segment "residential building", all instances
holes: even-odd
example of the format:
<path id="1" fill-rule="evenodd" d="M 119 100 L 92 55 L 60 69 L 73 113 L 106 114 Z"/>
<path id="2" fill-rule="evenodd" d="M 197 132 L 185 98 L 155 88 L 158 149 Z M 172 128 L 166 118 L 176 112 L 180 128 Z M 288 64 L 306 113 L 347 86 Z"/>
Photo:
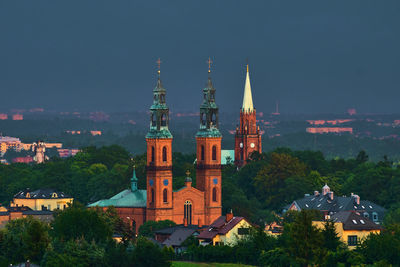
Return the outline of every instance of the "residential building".
<path id="1" fill-rule="evenodd" d="M 34 218 L 46 223 L 50 223 L 53 219 L 53 213 L 52 211 L 44 210 L 39 210 L 37 211 L 33 210 L 26 206 L 19 206 L 17 207 L 9 207 L 8 209 L 4 209 L 4 207 L 0 208 L 0 228 L 2 228 L 11 220 L 17 219 L 24 218 L 31 216 Z"/>
<path id="2" fill-rule="evenodd" d="M 175 226 L 155 231 L 155 240 L 159 243 L 161 247 L 165 246 L 172 247 L 177 254 L 178 254 L 186 250 L 186 246 L 184 244 L 187 239 L 191 237 L 197 237 L 202 229 L 198 226 L 192 225 L 177 225 Z"/>
<path id="3" fill-rule="evenodd" d="M 11 149 L 16 151 L 20 151 L 22 147 L 21 144 L 21 142 L 19 138 L 4 136 L 0 136 L 0 155 L 4 155 L 7 151 L 7 150 Z"/>
<path id="4" fill-rule="evenodd" d="M 249 71 L 249 66 L 247 65 L 246 79 L 243 100 L 242 107 L 240 111 L 240 122 L 239 127 L 236 128 L 235 139 L 235 164 L 239 167 L 245 165 L 247 160 L 251 154 L 255 151 L 261 153 L 262 149 L 261 134 L 259 126 L 257 126 L 256 114 L 256 110 L 253 106 L 253 102 L 250 82 Z"/>
<path id="5" fill-rule="evenodd" d="M 361 215 L 357 212 L 353 211 L 340 211 L 326 218 L 333 221 L 335 226 L 336 231 L 341 241 L 348 245 L 350 249 L 354 249 L 358 244 L 364 241 L 366 237 L 372 233 L 379 234 L 383 228 L 369 219 Z M 319 229 L 323 229 L 325 222 L 323 221 L 313 221 L 313 225 L 317 226 Z"/>
<path id="6" fill-rule="evenodd" d="M 33 191 L 27 189 L 17 193 L 14 197 L 10 204 L 11 207 L 28 207 L 34 211 L 46 210 L 51 211 L 58 209 L 62 210 L 69 206 L 68 205 L 73 203 L 73 198 L 65 193 L 51 189 L 40 189 Z"/>
<path id="7" fill-rule="evenodd" d="M 250 223 L 243 217 L 235 217 L 232 212 L 226 214 L 226 216 L 221 216 L 217 219 L 207 228 L 202 231 L 197 237 L 201 245 L 234 245 L 241 239 L 245 237 L 249 234 L 250 228 L 252 227 Z"/>
<path id="8" fill-rule="evenodd" d="M 336 196 L 333 191 L 331 191 L 329 186 L 325 185 L 322 189 L 322 192 L 315 191 L 313 195 L 307 194 L 302 198 L 294 201 L 289 205 L 284 208 L 283 212 L 286 212 L 288 210 L 293 210 L 300 211 L 304 209 L 308 209 L 309 210 L 313 209 L 321 211 L 324 216 L 331 216 L 336 213 L 343 211 L 353 211 L 357 212 L 363 216 L 371 219 L 374 223 L 378 224 L 382 223 L 386 209 L 370 201 L 366 200 L 361 200 L 359 196 L 352 193 L 350 197 L 344 196 Z"/>

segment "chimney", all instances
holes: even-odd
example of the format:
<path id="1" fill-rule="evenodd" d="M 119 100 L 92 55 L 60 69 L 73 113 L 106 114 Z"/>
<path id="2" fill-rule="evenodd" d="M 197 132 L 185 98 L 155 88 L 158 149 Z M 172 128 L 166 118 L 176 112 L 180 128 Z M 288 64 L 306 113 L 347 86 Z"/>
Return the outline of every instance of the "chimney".
<path id="1" fill-rule="evenodd" d="M 332 200 L 334 199 L 334 192 L 330 191 L 331 192 L 328 192 L 329 199 Z"/>
<path id="2" fill-rule="evenodd" d="M 226 222 L 228 222 L 233 219 L 233 212 L 231 208 L 230 213 L 229 211 L 226 215 Z"/>
<path id="3" fill-rule="evenodd" d="M 314 196 L 319 196 L 319 191 L 314 191 Z"/>
<path id="4" fill-rule="evenodd" d="M 354 194 L 352 196 L 354 199 L 357 205 L 361 204 L 360 203 L 360 197 L 358 195 Z"/>

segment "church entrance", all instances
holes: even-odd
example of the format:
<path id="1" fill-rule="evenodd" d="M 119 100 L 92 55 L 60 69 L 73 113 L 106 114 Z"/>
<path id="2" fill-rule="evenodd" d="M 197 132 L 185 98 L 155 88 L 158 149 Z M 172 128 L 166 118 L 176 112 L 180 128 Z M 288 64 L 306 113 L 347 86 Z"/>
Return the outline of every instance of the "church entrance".
<path id="1" fill-rule="evenodd" d="M 186 199 L 184 206 L 184 217 L 186 220 L 188 225 L 191 225 L 192 223 L 192 205 L 191 201 L 187 200 Z"/>

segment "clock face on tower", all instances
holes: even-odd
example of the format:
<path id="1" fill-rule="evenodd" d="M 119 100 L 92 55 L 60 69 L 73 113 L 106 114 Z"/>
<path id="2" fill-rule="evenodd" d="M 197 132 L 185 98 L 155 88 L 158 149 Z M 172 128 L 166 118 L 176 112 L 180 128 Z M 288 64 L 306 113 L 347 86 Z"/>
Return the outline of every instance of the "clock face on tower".
<path id="1" fill-rule="evenodd" d="M 254 148 L 256 146 L 254 145 L 256 144 L 252 143 L 250 144 L 251 148 Z"/>
<path id="2" fill-rule="evenodd" d="M 164 179 L 163 182 L 163 183 L 166 187 L 169 183 L 167 179 Z"/>
<path id="3" fill-rule="evenodd" d="M 149 185 L 152 186 L 154 185 L 154 182 L 151 178 L 149 181 Z"/>

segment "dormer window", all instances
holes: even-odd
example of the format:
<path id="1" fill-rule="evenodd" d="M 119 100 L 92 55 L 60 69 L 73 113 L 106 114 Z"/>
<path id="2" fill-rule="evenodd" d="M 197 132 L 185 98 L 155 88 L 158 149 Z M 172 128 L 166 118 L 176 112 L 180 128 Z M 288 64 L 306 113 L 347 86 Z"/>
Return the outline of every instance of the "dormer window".
<path id="1" fill-rule="evenodd" d="M 30 198 L 31 197 L 29 191 L 26 195 L 26 198 Z"/>
<path id="2" fill-rule="evenodd" d="M 58 197 L 56 193 L 55 192 L 52 194 L 52 198 L 57 198 Z"/>

